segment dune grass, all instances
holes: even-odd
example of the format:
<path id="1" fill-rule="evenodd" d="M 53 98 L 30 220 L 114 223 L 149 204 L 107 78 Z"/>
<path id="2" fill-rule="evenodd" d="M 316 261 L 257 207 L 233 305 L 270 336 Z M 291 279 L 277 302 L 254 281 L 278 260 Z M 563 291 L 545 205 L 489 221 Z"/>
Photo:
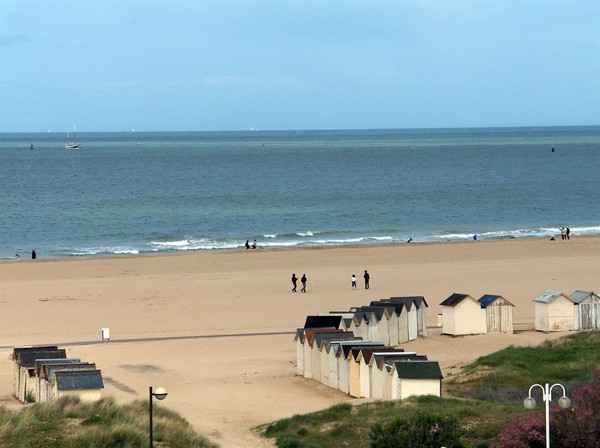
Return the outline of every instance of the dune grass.
<path id="1" fill-rule="evenodd" d="M 125 405 L 117 405 L 112 398 L 105 398 L 97 402 L 83 402 L 74 397 L 63 397 L 56 401 L 29 405 L 17 413 L 0 407 L 0 447 L 59 448 L 149 447 L 149 418 L 147 401 L 137 400 Z M 162 448 L 214 448 L 218 446 L 203 436 L 196 434 L 187 421 L 178 414 L 166 408 L 155 405 L 153 415 L 154 446 Z"/>
<path id="2" fill-rule="evenodd" d="M 569 394 L 571 389 L 591 380 L 593 369 L 600 369 L 600 331 L 588 331 L 574 333 L 568 336 L 533 347 L 511 347 L 478 359 L 457 375 L 445 380 L 443 384 L 444 398 L 427 396 L 415 397 L 401 401 L 381 401 L 355 406 L 345 402 L 323 411 L 305 415 L 298 415 L 256 428 L 257 432 L 267 437 L 275 438 L 278 448 L 324 448 L 333 447 L 364 448 L 370 445 L 369 432 L 374 423 L 384 424 L 399 416 L 407 417 L 416 413 L 457 416 L 463 435 L 462 439 L 468 447 L 487 448 L 503 430 L 507 422 L 527 411 L 522 404 L 530 386 L 535 383 L 560 383 L 566 386 Z"/>

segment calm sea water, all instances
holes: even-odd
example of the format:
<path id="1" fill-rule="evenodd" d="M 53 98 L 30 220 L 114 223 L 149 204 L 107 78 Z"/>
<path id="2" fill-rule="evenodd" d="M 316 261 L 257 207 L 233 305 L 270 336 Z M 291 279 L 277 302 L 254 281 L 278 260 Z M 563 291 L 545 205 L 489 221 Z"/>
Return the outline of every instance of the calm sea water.
<path id="1" fill-rule="evenodd" d="M 233 249 L 242 247 L 246 240 L 257 240 L 260 247 L 311 246 L 404 242 L 411 238 L 414 242 L 470 239 L 474 233 L 482 239 L 556 235 L 558 227 L 569 226 L 575 235 L 600 233 L 600 127 L 546 128 L 431 130 L 331 131 L 160 133 L 79 133 L 80 150 L 64 150 L 65 134 L 0 134 L 0 258 L 12 258 L 17 252 L 26 257 L 33 248 L 41 258 L 107 254 L 132 254 L 166 251 Z"/>

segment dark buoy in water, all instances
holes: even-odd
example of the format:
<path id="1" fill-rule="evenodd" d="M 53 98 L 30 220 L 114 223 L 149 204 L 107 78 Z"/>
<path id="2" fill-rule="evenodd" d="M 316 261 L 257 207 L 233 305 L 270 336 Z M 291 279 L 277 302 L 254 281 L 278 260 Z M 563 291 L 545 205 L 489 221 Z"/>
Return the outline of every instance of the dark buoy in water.
<path id="1" fill-rule="evenodd" d="M 555 151 L 555 146 L 552 146 L 551 152 L 554 153 Z"/>

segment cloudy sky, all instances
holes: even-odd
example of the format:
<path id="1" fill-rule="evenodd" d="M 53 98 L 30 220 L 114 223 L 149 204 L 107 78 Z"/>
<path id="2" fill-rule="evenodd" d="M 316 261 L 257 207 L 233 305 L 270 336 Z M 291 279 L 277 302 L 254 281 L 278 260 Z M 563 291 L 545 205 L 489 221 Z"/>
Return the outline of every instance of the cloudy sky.
<path id="1" fill-rule="evenodd" d="M 600 3 L 596 0 L 439 0 L 395 0 L 391 1 L 313 0 L 196 0 L 0 0 L 0 132 L 66 131 L 76 125 L 80 131 L 169 131 L 411 128 L 580 125 L 600 125 Z"/>

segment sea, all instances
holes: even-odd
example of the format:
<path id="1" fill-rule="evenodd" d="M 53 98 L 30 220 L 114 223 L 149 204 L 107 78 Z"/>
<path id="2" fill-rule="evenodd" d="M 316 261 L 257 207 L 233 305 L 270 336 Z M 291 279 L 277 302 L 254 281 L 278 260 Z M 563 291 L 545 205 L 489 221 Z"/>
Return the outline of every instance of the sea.
<path id="1" fill-rule="evenodd" d="M 224 250 L 244 250 L 244 242 L 256 240 L 259 248 L 314 247 L 378 244 L 397 244 L 470 240 L 476 235 L 478 240 L 557 236 L 561 227 L 570 227 L 572 237 L 600 234 L 600 126 L 566 127 L 385 130 L 248 131 L 232 132 L 78 132 L 79 150 L 65 150 L 66 133 L 0 133 L 0 259 L 28 258 L 34 249 L 39 259 Z"/>

